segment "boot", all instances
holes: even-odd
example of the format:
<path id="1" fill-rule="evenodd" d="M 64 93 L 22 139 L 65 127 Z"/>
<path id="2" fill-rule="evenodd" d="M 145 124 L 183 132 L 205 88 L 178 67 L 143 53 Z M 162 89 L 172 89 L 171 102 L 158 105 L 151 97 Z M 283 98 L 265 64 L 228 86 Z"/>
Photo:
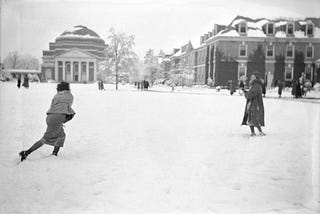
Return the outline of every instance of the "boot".
<path id="1" fill-rule="evenodd" d="M 21 162 L 27 158 L 28 154 L 28 152 L 26 151 L 21 151 L 19 154 L 19 155 L 21 158 Z"/>
<path id="2" fill-rule="evenodd" d="M 60 149 L 60 147 L 55 146 L 53 151 L 52 154 L 53 155 L 57 156 Z"/>

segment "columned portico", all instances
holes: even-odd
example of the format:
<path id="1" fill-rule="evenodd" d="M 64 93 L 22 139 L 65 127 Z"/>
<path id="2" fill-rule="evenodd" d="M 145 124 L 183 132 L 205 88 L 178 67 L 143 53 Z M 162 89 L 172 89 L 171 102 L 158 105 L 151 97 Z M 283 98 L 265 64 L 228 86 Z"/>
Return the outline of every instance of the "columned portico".
<path id="1" fill-rule="evenodd" d="M 98 64 L 99 60 L 97 58 L 79 50 L 72 50 L 68 52 L 58 56 L 55 59 L 55 80 L 59 81 L 78 82 L 91 82 L 96 81 Z"/>
<path id="2" fill-rule="evenodd" d="M 97 62 L 93 60 L 85 60 L 87 61 L 79 60 L 79 61 L 67 59 L 56 59 L 55 64 L 56 64 L 55 73 L 55 79 L 58 81 L 78 82 L 91 81 L 96 81 L 97 66 Z"/>

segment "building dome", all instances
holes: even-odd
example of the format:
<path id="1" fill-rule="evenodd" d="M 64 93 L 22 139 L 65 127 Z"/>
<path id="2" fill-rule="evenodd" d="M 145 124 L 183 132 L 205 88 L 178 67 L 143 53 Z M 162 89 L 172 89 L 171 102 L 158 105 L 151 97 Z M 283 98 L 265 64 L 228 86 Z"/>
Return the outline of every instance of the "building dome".
<path id="1" fill-rule="evenodd" d="M 71 29 L 66 30 L 59 36 L 62 37 L 66 37 L 71 36 L 76 37 L 95 38 L 100 38 L 98 34 L 92 30 L 87 28 L 86 26 L 78 25 L 76 26 L 75 26 Z"/>
<path id="2" fill-rule="evenodd" d="M 85 26 L 81 25 L 76 25 L 78 26 L 75 26 L 70 29 L 64 31 L 60 36 L 56 38 L 56 41 L 57 43 L 62 42 L 88 42 L 98 44 L 105 44 L 104 40 L 100 38 L 100 37 L 97 33 L 90 29 Z"/>

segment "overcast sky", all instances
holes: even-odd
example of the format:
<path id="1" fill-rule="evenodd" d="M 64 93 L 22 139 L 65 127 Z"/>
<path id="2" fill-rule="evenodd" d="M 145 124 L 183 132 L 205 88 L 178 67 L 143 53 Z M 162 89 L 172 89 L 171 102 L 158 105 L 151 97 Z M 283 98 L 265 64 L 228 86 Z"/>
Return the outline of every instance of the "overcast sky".
<path id="1" fill-rule="evenodd" d="M 64 30 L 76 25 L 84 25 L 96 32 L 105 41 L 110 27 L 115 27 L 116 31 L 121 31 L 135 35 L 136 44 L 135 49 L 139 56 L 143 57 L 146 51 L 151 48 L 157 53 L 161 49 L 169 51 L 186 43 L 190 40 L 195 45 L 200 42 L 199 36 L 213 29 L 214 23 L 228 25 L 236 15 L 241 15 L 256 18 L 290 17 L 294 18 L 305 17 L 320 17 L 320 0 L 236 0 L 1 0 L 1 60 L 10 52 L 16 50 L 23 54 L 31 54 L 40 59 L 43 51 L 49 49 L 49 42 L 53 42 Z"/>

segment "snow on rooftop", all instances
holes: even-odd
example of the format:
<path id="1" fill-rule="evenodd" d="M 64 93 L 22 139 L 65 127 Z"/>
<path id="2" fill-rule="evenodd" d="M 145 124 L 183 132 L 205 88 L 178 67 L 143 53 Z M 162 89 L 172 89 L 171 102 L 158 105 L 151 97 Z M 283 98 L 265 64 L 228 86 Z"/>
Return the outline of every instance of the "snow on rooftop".
<path id="1" fill-rule="evenodd" d="M 275 23 L 275 27 L 279 27 L 287 24 L 289 22 L 285 21 L 280 21 Z"/>
<path id="2" fill-rule="evenodd" d="M 294 34 L 295 37 L 298 38 L 305 38 L 308 37 L 304 34 L 306 33 L 300 30 L 299 31 L 295 31 Z"/>
<path id="3" fill-rule="evenodd" d="M 266 37 L 266 36 L 262 30 L 256 29 L 248 29 L 247 34 L 248 37 Z"/>
<path id="4" fill-rule="evenodd" d="M 276 31 L 275 37 L 280 38 L 285 38 L 286 37 L 286 33 L 283 31 L 278 31 L 277 33 Z"/>
<path id="5" fill-rule="evenodd" d="M 70 33 L 63 35 L 59 36 L 64 38 L 68 37 L 69 38 L 98 38 L 98 37 L 87 34 L 85 35 L 73 34 L 71 33 L 69 34 Z"/>
<path id="6" fill-rule="evenodd" d="M 179 49 L 179 51 L 174 54 L 173 57 L 177 57 L 182 55 L 181 49 Z"/>
<path id="7" fill-rule="evenodd" d="M 320 38 L 320 28 L 316 27 L 315 26 L 314 33 L 314 37 L 316 38 Z"/>
<path id="8" fill-rule="evenodd" d="M 242 19 L 237 19 L 232 22 L 231 26 L 234 27 L 238 24 L 242 22 L 248 22 L 246 20 L 241 18 Z"/>

